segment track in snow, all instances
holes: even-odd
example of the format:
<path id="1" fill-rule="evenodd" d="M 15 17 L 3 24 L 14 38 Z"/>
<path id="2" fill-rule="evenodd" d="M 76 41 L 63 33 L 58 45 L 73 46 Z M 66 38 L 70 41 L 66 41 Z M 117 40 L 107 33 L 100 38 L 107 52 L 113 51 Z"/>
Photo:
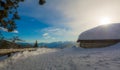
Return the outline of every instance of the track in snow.
<path id="1" fill-rule="evenodd" d="M 88 50 L 82 50 L 78 48 L 69 48 L 61 50 L 55 49 L 48 49 L 42 48 L 44 49 L 40 49 L 37 51 L 29 52 L 25 52 L 17 54 L 10 58 L 4 61 L 0 62 L 0 70 L 119 70 L 120 68 L 120 58 L 119 54 L 120 52 L 119 50 L 115 50 L 111 52 L 110 50 L 104 51 L 100 51 L 96 50 L 98 51 Z"/>

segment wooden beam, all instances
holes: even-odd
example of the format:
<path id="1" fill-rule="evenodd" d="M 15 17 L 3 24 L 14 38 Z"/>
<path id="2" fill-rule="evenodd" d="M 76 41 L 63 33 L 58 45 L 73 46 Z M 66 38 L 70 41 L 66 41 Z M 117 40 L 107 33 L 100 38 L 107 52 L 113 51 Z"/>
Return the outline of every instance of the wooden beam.
<path id="1" fill-rule="evenodd" d="M 12 54 L 11 53 L 19 52 L 28 51 L 35 51 L 37 49 L 35 48 L 24 48 L 22 49 L 0 49 L 0 56 Z"/>

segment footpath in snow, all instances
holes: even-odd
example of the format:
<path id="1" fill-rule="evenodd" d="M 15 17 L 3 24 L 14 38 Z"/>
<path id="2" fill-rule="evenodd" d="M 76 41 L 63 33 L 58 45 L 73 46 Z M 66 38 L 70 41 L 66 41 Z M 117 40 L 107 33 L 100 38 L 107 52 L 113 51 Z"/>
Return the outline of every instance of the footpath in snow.
<path id="1" fill-rule="evenodd" d="M 110 47 L 97 49 L 90 49 L 74 48 L 57 49 L 51 49 L 43 48 L 37 49 L 39 50 L 28 52 L 30 51 L 26 51 L 22 53 L 18 53 L 9 58 L 4 60 L 5 61 L 0 61 L 0 70 L 120 70 L 120 44 L 116 44 L 116 45 Z"/>

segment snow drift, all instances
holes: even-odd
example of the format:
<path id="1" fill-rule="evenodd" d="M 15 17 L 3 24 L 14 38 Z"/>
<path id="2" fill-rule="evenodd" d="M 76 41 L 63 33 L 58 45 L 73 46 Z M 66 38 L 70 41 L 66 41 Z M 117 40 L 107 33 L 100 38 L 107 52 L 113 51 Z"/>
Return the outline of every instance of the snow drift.
<path id="1" fill-rule="evenodd" d="M 80 34 L 78 41 L 79 40 L 89 40 L 100 39 L 98 40 L 105 39 L 120 39 L 120 23 L 115 23 L 117 24 L 102 25 L 94 28 L 86 31 Z"/>

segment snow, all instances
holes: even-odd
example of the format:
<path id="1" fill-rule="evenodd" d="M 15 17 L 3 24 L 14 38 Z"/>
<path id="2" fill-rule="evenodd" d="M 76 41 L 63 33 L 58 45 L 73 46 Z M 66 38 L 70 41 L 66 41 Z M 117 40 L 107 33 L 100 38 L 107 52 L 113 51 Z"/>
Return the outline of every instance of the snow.
<path id="1" fill-rule="evenodd" d="M 86 31 L 80 34 L 79 39 L 80 40 L 88 40 L 101 39 L 120 39 L 120 23 L 113 23 L 115 24 L 103 25 L 99 26 Z"/>
<path id="2" fill-rule="evenodd" d="M 4 56 L 0 56 L 0 61 L 4 60 L 5 59 L 9 57 L 6 55 Z"/>
<path id="3" fill-rule="evenodd" d="M 87 49 L 72 47 L 73 48 L 57 49 L 52 49 L 44 48 L 40 48 L 35 51 L 30 51 L 32 52 L 26 51 L 21 53 L 17 53 L 11 57 L 7 59 L 3 60 L 5 61 L 0 61 L 0 70 L 120 70 L 120 43 L 116 44 L 116 45 L 104 48 L 94 49 Z"/>

